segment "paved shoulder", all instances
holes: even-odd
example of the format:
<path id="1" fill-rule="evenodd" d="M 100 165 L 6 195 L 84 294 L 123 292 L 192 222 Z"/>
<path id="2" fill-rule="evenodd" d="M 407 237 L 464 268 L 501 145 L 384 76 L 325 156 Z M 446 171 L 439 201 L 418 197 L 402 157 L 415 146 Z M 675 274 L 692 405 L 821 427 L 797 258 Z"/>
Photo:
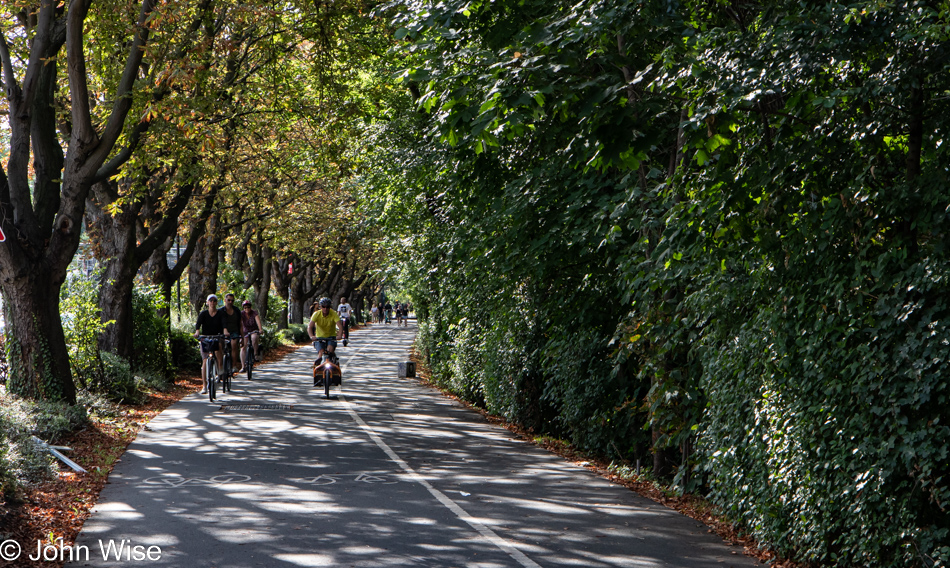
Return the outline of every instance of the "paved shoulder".
<path id="1" fill-rule="evenodd" d="M 334 388 L 330 401 L 311 385 L 312 349 L 302 348 L 278 363 L 255 368 L 255 381 L 237 380 L 234 391 L 213 404 L 193 394 L 156 417 L 130 447 L 114 471 L 76 545 L 78 567 L 133 565 L 195 567 L 352 566 L 356 567 L 647 566 L 714 567 L 759 565 L 706 531 L 706 527 L 518 439 L 504 429 L 486 423 L 482 417 L 414 381 L 397 378 L 397 364 L 405 359 L 416 330 L 411 326 L 376 325 L 353 334 L 351 346 L 340 350 L 344 373 L 343 388 Z"/>

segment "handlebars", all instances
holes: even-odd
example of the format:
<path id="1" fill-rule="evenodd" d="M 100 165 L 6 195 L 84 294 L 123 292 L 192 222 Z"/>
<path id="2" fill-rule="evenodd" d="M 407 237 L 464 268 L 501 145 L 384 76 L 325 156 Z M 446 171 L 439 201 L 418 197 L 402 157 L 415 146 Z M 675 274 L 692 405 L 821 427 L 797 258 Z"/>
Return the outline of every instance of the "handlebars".
<path id="1" fill-rule="evenodd" d="M 230 337 L 222 334 L 216 335 L 199 335 L 195 338 L 199 341 L 203 339 L 217 340 L 230 339 Z"/>

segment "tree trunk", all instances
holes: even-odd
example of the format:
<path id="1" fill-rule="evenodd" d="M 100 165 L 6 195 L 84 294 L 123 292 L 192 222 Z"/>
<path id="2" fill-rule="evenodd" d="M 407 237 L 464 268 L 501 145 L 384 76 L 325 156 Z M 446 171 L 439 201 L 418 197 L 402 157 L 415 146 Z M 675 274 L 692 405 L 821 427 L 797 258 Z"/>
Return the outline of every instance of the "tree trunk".
<path id="1" fill-rule="evenodd" d="M 282 306 L 278 316 L 277 327 L 278 330 L 288 328 L 288 309 L 289 295 L 286 288 L 278 289 L 278 295 L 282 301 Z"/>
<path id="2" fill-rule="evenodd" d="M 314 277 L 315 267 L 310 263 L 295 268 L 294 276 L 291 281 L 289 303 L 290 301 L 290 323 L 302 324 L 306 313 L 309 301 L 315 294 Z"/>
<path id="3" fill-rule="evenodd" d="M 119 356 L 131 362 L 133 351 L 132 291 L 135 272 L 138 267 L 135 262 L 135 229 L 136 211 L 126 206 L 115 215 L 110 215 L 99 209 L 92 200 L 87 204 L 86 223 L 97 247 L 96 254 L 104 266 L 100 279 L 99 304 L 102 322 L 110 322 L 99 336 L 99 348 Z M 111 201 L 105 195 L 105 188 L 92 192 L 99 195 L 98 203 L 106 204 Z"/>
<path id="4" fill-rule="evenodd" d="M 220 247 L 221 237 L 217 235 L 217 229 L 219 224 L 218 215 L 214 213 L 208 221 L 206 233 L 198 238 L 195 244 L 195 251 L 188 266 L 189 278 L 189 293 L 192 306 L 200 313 L 206 301 L 207 296 L 216 292 L 217 286 L 217 275 L 219 260 L 218 252 Z M 223 306 L 223 301 L 218 303 Z"/>
<path id="5" fill-rule="evenodd" d="M 262 263 L 262 274 L 260 282 L 254 282 L 255 296 L 255 306 L 261 318 L 262 322 L 266 322 L 268 315 L 268 301 L 271 284 L 271 261 L 272 253 L 270 247 L 261 247 L 262 250 L 260 262 Z"/>
<path id="6" fill-rule="evenodd" d="M 3 285 L 5 328 L 5 344 L 9 369 L 8 390 L 20 396 L 40 400 L 64 401 L 73 404 L 76 399 L 76 390 L 72 378 L 58 302 L 62 282 L 39 264 L 21 272 L 20 278 L 9 278 L 10 270 L 5 268 L 1 270 Z"/>
<path id="7" fill-rule="evenodd" d="M 152 284 L 158 286 L 163 299 L 166 305 L 166 308 L 159 310 L 159 315 L 165 318 L 168 322 L 169 334 L 171 331 L 171 317 L 172 295 L 172 288 L 175 280 L 172 277 L 172 270 L 168 267 L 167 254 L 173 243 L 172 239 L 168 239 L 162 246 L 155 249 L 150 256 L 146 266 L 146 274 L 148 274 Z"/>
<path id="8" fill-rule="evenodd" d="M 287 329 L 288 315 L 287 303 L 289 300 L 289 288 L 292 276 L 288 274 L 290 265 L 294 262 L 295 258 L 291 256 L 286 258 L 273 260 L 271 273 L 278 296 L 283 300 L 282 308 L 278 317 L 277 326 L 278 329 Z"/>
<path id="9" fill-rule="evenodd" d="M 5 40 L 0 48 L 9 133 L 7 173 L 0 168 L 0 223 L 8 241 L 0 247 L 0 283 L 6 303 L 6 342 L 11 373 L 8 384 L 12 393 L 31 398 L 61 400 L 73 404 L 76 400 L 59 309 L 59 296 L 70 263 L 79 245 L 86 198 L 95 179 L 106 179 L 115 173 L 135 146 L 135 136 L 123 150 L 113 156 L 114 145 L 126 129 L 126 119 L 132 104 L 132 91 L 145 50 L 150 28 L 145 24 L 154 6 L 151 0 L 143 0 L 134 30 L 121 78 L 115 87 L 113 108 L 107 116 L 99 115 L 93 126 L 84 51 L 84 28 L 90 4 L 81 2 L 70 3 L 68 11 L 62 11 L 60 3 L 44 0 L 30 8 L 30 17 L 20 21 L 31 29 L 12 32 L 29 38 L 30 55 L 27 62 L 13 57 Z M 64 154 L 60 135 L 56 129 L 59 113 L 57 98 L 62 96 L 57 75 L 61 63 L 68 76 L 69 121 L 68 150 Z M 25 73 L 17 71 L 25 63 Z"/>

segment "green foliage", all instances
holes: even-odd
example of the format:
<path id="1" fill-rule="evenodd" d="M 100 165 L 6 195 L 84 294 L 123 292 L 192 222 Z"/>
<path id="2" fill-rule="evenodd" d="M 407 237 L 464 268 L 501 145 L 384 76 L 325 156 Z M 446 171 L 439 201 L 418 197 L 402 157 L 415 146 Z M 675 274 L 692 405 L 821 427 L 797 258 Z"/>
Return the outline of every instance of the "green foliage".
<path id="1" fill-rule="evenodd" d="M 287 303 L 275 294 L 269 294 L 267 298 L 268 312 L 268 321 L 261 320 L 265 325 L 269 323 L 278 323 L 282 313 L 287 307 Z"/>
<path id="2" fill-rule="evenodd" d="M 283 344 L 282 338 L 286 337 L 282 334 L 284 330 L 279 330 L 274 326 L 268 326 L 266 324 L 260 336 L 259 343 L 259 347 L 262 353 Z M 304 328 L 304 334 L 306 337 L 306 331 Z"/>
<path id="3" fill-rule="evenodd" d="M 142 394 L 139 390 L 129 362 L 121 357 L 108 352 L 102 352 L 103 373 L 98 383 L 96 392 L 100 392 L 110 399 L 116 402 L 136 403 L 141 400 Z"/>
<path id="4" fill-rule="evenodd" d="M 76 271 L 71 273 L 63 289 L 61 306 L 64 329 L 74 377 L 81 388 L 96 393 L 102 394 L 115 401 L 136 402 L 141 400 L 143 389 L 167 390 L 170 376 L 171 345 L 168 335 L 167 320 L 158 313 L 165 306 L 160 293 L 155 287 L 139 285 L 133 289 L 133 345 L 135 357 L 134 365 L 117 356 L 99 350 L 98 337 L 107 324 L 102 322 L 98 302 L 98 275 L 86 276 Z"/>
<path id="5" fill-rule="evenodd" d="M 74 431 L 87 423 L 87 414 L 85 409 L 81 404 L 69 405 L 44 401 L 33 402 L 24 402 L 28 407 L 31 418 L 31 430 L 32 434 L 49 443 L 60 442 L 65 435 Z"/>
<path id="6" fill-rule="evenodd" d="M 202 361 L 197 342 L 193 335 L 194 331 L 193 324 L 189 324 L 186 328 L 177 326 L 173 326 L 171 330 L 170 342 L 170 346 L 172 366 L 176 369 L 196 372 L 200 370 Z"/>
<path id="7" fill-rule="evenodd" d="M 829 566 L 941 566 L 950 563 L 950 428 L 942 414 L 950 396 L 950 381 L 942 371 L 950 354 L 948 286 L 950 186 L 946 170 L 950 80 L 946 15 L 926 3 L 680 3 L 601 2 L 437 3 L 409 0 L 391 17 L 406 45 L 401 76 L 416 99 L 390 102 L 392 120 L 368 127 L 362 205 L 382 223 L 395 266 L 387 275 L 414 303 L 421 321 L 417 343 L 437 382 L 502 415 L 609 457 L 666 464 L 678 489 L 703 491 L 742 527 L 793 558 Z"/>
<path id="8" fill-rule="evenodd" d="M 278 330 L 265 327 L 264 334 L 262 334 L 262 346 L 266 342 L 268 348 L 276 345 L 271 341 L 270 336 L 274 335 L 292 344 L 308 343 L 309 337 L 307 330 L 308 324 L 289 324 L 288 329 Z"/>
<path id="9" fill-rule="evenodd" d="M 137 285 L 133 290 L 132 302 L 133 314 L 133 333 L 134 369 L 137 374 L 161 377 L 169 377 L 171 372 L 171 352 L 167 317 L 158 314 L 164 313 L 168 309 L 158 286 Z"/>
<path id="10" fill-rule="evenodd" d="M 101 322 L 101 314 L 98 303 L 98 275 L 85 276 L 79 270 L 70 273 L 63 288 L 60 301 L 63 323 L 63 328 L 70 357 L 70 363 L 75 380 L 82 389 L 102 390 L 104 370 L 98 344 L 98 336 L 110 322 Z"/>

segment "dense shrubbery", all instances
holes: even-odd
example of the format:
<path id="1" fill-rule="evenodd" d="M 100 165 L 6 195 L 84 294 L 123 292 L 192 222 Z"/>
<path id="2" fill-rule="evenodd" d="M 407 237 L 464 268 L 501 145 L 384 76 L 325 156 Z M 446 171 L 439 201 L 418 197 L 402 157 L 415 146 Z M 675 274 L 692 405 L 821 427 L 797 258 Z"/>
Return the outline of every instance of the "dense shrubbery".
<path id="1" fill-rule="evenodd" d="M 74 271 L 64 287 L 61 303 L 66 338 L 73 374 L 79 388 L 104 395 L 116 401 L 135 402 L 142 398 L 142 388 L 166 389 L 172 376 L 172 347 L 168 334 L 167 320 L 158 314 L 165 306 L 157 289 L 149 286 L 137 286 L 133 291 L 133 362 L 127 361 L 118 356 L 100 351 L 97 337 L 109 322 L 101 322 L 98 300 L 98 275 L 86 276 Z"/>
<path id="2" fill-rule="evenodd" d="M 170 344 L 172 366 L 177 369 L 195 372 L 200 371 L 202 361 L 198 348 L 197 340 L 193 337 L 194 331 L 193 326 L 181 327 L 176 326 L 171 329 Z"/>
<path id="3" fill-rule="evenodd" d="M 942 415 L 950 399 L 948 293 L 950 183 L 946 172 L 949 98 L 935 95 L 950 88 L 946 16 L 924 3 L 657 4 L 629 2 L 475 4 L 411 2 L 394 18 L 413 45 L 405 78 L 418 93 L 417 105 L 392 103 L 393 120 L 371 132 L 375 142 L 365 202 L 387 225 L 393 246 L 408 246 L 398 278 L 420 313 L 419 346 L 438 382 L 496 412 L 610 457 L 648 463 L 683 489 L 703 491 L 747 531 L 793 557 L 831 566 L 944 566 L 950 562 L 950 426 Z"/>
<path id="4" fill-rule="evenodd" d="M 133 324 L 134 336 L 133 340 L 134 356 L 133 367 L 136 374 L 169 378 L 172 372 L 168 318 L 159 315 L 167 310 L 167 306 L 158 287 L 152 286 L 137 286 L 133 291 Z"/>
<path id="5" fill-rule="evenodd" d="M 287 329 L 278 330 L 271 328 L 265 327 L 265 332 L 262 336 L 262 349 L 265 341 L 267 342 L 267 349 L 278 344 L 275 340 L 279 338 L 294 344 L 305 343 L 309 341 L 309 336 L 307 332 L 307 324 L 289 324 Z"/>
<path id="6" fill-rule="evenodd" d="M 98 303 L 98 284 L 95 276 L 87 277 L 78 272 L 72 272 L 63 288 L 60 305 L 63 316 L 63 326 L 70 357 L 70 362 L 74 379 L 83 390 L 104 391 L 107 387 L 102 383 L 105 379 L 105 370 L 98 346 L 98 337 L 106 324 L 101 321 Z"/>

